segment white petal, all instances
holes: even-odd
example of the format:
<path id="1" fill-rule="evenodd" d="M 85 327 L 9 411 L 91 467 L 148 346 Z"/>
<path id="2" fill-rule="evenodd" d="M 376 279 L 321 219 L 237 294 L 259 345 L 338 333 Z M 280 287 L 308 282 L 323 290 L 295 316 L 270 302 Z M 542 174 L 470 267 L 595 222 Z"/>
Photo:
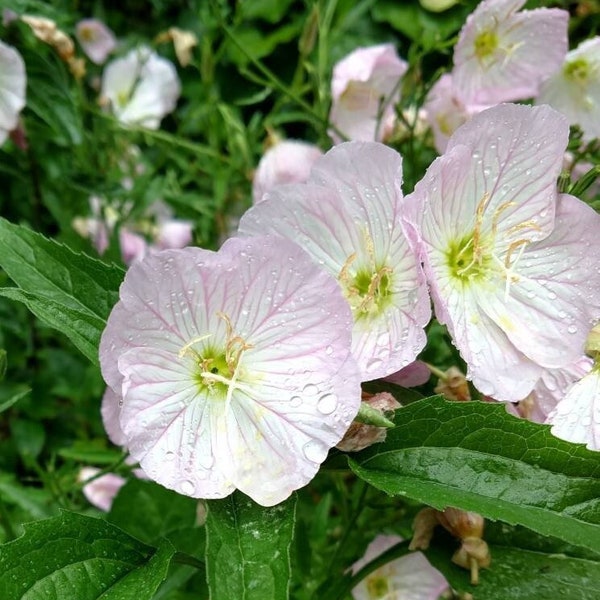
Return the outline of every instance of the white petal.
<path id="1" fill-rule="evenodd" d="M 600 450 L 600 372 L 597 367 L 570 388 L 565 397 L 548 416 L 547 422 L 552 425 L 552 433 L 559 438 L 576 443 L 585 443 L 588 448 L 594 450 Z"/>

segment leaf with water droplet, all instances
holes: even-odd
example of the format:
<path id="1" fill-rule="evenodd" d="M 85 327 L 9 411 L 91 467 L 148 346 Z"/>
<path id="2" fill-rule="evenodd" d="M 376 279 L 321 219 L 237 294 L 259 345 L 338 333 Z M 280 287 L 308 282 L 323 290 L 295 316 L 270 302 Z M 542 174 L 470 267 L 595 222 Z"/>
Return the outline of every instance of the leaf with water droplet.
<path id="1" fill-rule="evenodd" d="M 208 501 L 206 563 L 211 600 L 230 600 L 238 598 L 246 600 L 285 599 L 289 598 L 289 583 L 291 576 L 290 551 L 294 532 L 296 500 L 295 495 L 277 506 L 266 508 L 254 503 L 241 493 L 237 491 L 228 498 Z"/>
<path id="2" fill-rule="evenodd" d="M 107 600 L 151 600 L 159 586 L 165 578 L 174 550 L 173 546 L 164 539 L 157 548 L 146 545 L 105 521 L 65 511 L 59 516 L 25 525 L 25 533 L 19 538 L 0 547 L 0 597 L 4 600 L 20 600 L 25 597 L 43 598 L 47 600 L 64 600 L 68 598 L 84 598 L 101 597 Z"/>

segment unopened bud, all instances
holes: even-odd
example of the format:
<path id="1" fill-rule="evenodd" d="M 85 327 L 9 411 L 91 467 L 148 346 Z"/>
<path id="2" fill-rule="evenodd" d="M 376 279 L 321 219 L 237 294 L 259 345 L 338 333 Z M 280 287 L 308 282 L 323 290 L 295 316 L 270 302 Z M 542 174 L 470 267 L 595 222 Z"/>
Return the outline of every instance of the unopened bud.
<path id="1" fill-rule="evenodd" d="M 438 383 L 434 389 L 435 393 L 443 394 L 447 399 L 457 401 L 470 401 L 471 399 L 468 383 L 465 376 L 458 368 L 453 366 L 449 368 L 446 372 L 434 373 L 439 375 L 439 379 Z"/>
<path id="2" fill-rule="evenodd" d="M 351 452 L 359 451 L 371 445 L 385 440 L 387 433 L 387 429 L 395 424 L 386 417 L 386 412 L 402 407 L 392 395 L 386 392 L 382 392 L 369 397 L 363 400 L 359 414 L 336 447 L 341 450 Z"/>
<path id="3" fill-rule="evenodd" d="M 53 47 L 63 61 L 68 62 L 74 55 L 75 48 L 73 40 L 66 34 L 62 31 L 58 29 L 55 22 L 46 18 L 27 15 L 22 15 L 21 20 L 29 26 L 34 34 L 37 38 Z"/>

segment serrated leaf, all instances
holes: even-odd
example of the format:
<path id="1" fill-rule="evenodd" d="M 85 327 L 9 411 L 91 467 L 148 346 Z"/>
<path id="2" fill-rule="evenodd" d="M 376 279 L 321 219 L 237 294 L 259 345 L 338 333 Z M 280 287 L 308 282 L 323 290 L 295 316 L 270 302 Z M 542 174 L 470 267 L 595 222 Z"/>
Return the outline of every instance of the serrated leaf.
<path id="1" fill-rule="evenodd" d="M 238 491 L 223 500 L 208 501 L 206 562 L 208 582 L 211 600 L 284 600 L 289 597 L 290 565 L 290 550 L 294 529 L 296 496 L 281 504 L 270 508 L 261 507 Z"/>
<path id="2" fill-rule="evenodd" d="M 570 543 L 600 552 L 600 454 L 587 450 L 582 446 L 561 441 L 550 434 L 550 428 L 507 415 L 504 405 L 479 402 L 456 403 L 433 397 L 417 402 L 396 412 L 396 428 L 389 430 L 385 441 L 349 458 L 350 467 L 362 479 L 391 495 L 404 495 L 440 509 L 451 506 L 476 512 L 487 518 L 525 526 L 544 535 L 553 535 Z"/>
<path id="3" fill-rule="evenodd" d="M 19 288 L 1 288 L 0 292 L 3 296 L 23 302 L 37 316 L 49 325 L 63 332 L 92 362 L 97 362 L 97 352 L 100 336 L 104 328 L 107 317 L 118 298 L 118 289 L 123 277 L 122 269 L 72 251 L 67 247 L 25 228 L 0 219 L 0 265 Z"/>
<path id="4" fill-rule="evenodd" d="M 168 542 L 162 543 L 158 549 L 144 544 L 105 521 L 64 511 L 60 516 L 26 525 L 24 535 L 16 540 L 0 546 L 0 597 L 4 600 L 64 600 L 68 598 L 83 600 L 150 600 L 165 577 L 174 550 Z"/>

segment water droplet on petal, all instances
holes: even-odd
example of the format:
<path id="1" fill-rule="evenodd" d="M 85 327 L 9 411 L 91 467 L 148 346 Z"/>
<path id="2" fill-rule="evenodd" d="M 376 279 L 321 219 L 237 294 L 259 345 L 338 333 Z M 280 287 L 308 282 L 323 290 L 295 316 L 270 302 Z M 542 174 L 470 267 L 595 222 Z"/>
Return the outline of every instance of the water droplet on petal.
<path id="1" fill-rule="evenodd" d="M 568 333 L 573 334 L 577 333 L 578 330 L 576 326 L 574 325 L 569 325 L 567 329 Z"/>
<path id="2" fill-rule="evenodd" d="M 318 388 L 316 385 L 312 384 L 307 384 L 303 389 L 303 393 L 308 396 L 316 396 L 319 392 Z"/>
<path id="3" fill-rule="evenodd" d="M 337 398 L 334 394 L 325 394 L 319 398 L 317 405 L 318 411 L 325 415 L 328 415 L 334 412 L 336 408 L 338 403 Z"/>
<path id="4" fill-rule="evenodd" d="M 192 481 L 188 480 L 185 480 L 181 482 L 180 486 L 180 490 L 182 494 L 187 495 L 189 496 L 193 494 L 195 490 L 195 487 Z"/>
<path id="5" fill-rule="evenodd" d="M 321 463 L 324 459 L 327 454 L 328 449 L 320 442 L 316 440 L 312 440 L 303 445 L 302 451 L 305 457 L 309 461 L 317 463 Z"/>
<path id="6" fill-rule="evenodd" d="M 298 396 L 294 396 L 290 398 L 290 406 L 295 408 L 300 406 L 302 403 L 302 398 Z"/>

